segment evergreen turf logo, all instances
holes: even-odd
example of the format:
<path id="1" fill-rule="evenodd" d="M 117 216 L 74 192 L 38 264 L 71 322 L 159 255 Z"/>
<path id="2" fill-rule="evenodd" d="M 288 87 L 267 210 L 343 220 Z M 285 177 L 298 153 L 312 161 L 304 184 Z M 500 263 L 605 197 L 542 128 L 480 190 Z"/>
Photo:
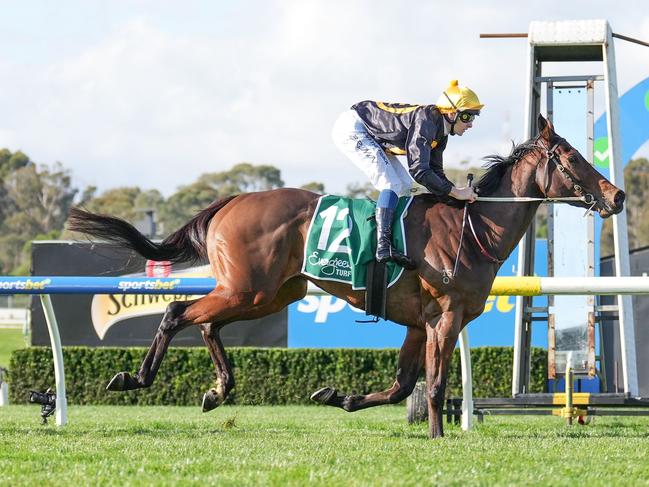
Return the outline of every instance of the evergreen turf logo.
<path id="1" fill-rule="evenodd" d="M 352 271 L 350 262 L 348 257 L 344 258 L 334 257 L 320 257 L 318 249 L 308 256 L 308 264 L 319 269 L 321 274 L 328 277 L 336 277 L 342 279 L 350 279 Z"/>

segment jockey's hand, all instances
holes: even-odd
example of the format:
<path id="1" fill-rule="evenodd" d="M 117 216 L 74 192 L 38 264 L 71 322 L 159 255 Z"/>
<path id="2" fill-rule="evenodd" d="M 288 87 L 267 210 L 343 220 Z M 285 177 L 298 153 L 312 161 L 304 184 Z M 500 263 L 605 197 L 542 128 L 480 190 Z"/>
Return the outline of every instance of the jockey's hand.
<path id="1" fill-rule="evenodd" d="M 474 191 L 473 187 L 468 186 L 466 187 L 455 187 L 450 191 L 449 196 L 450 196 L 458 200 L 468 201 L 472 203 L 477 199 L 478 195 Z"/>

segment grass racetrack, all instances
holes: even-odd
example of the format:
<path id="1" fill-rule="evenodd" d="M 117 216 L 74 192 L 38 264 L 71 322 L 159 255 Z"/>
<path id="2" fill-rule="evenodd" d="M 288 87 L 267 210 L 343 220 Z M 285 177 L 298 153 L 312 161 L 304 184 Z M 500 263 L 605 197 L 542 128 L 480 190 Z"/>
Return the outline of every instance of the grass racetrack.
<path id="1" fill-rule="evenodd" d="M 9 363 L 9 359 L 12 352 L 17 349 L 26 347 L 25 339 L 21 328 L 0 328 L 0 367 L 8 368 Z"/>
<path id="2" fill-rule="evenodd" d="M 649 485 L 649 417 L 596 417 L 593 425 L 568 427 L 557 417 L 491 417 L 471 432 L 462 432 L 458 426 L 446 425 L 446 438 L 432 441 L 427 438 L 427 424 L 407 425 L 404 406 L 381 407 L 350 414 L 337 409 L 314 406 L 226 406 L 203 415 L 198 407 L 70 406 L 68 426 L 56 428 L 53 417 L 48 426 L 40 425 L 39 409 L 36 405 L 0 407 L 0 485 L 9 485 L 321 485 L 554 485 Z"/>

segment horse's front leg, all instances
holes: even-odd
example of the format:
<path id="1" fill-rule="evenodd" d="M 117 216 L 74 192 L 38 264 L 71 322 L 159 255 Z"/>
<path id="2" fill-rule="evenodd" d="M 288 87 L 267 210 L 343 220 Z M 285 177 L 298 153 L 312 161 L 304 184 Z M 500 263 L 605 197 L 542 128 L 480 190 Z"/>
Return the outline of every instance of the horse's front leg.
<path id="1" fill-rule="evenodd" d="M 193 323 L 184 317 L 184 311 L 195 301 L 175 301 L 168 305 L 164 316 L 148 352 L 138 372 L 134 376 L 127 372 L 121 372 L 115 375 L 106 387 L 107 390 L 114 391 L 123 391 L 141 388 L 148 387 L 152 384 L 168 347 L 173 337 L 180 331 Z"/>
<path id="2" fill-rule="evenodd" d="M 311 396 L 312 400 L 327 405 L 338 407 L 350 412 L 378 405 L 398 403 L 410 395 L 414 388 L 423 363 L 426 338 L 426 333 L 422 328 L 408 327 L 406 336 L 399 355 L 396 379 L 392 387 L 384 391 L 362 395 L 347 395 L 339 393 L 333 388 L 327 387 L 320 389 Z"/>
<path id="3" fill-rule="evenodd" d="M 443 408 L 448 371 L 453 352 L 460 332 L 462 320 L 462 309 L 454 309 L 443 313 L 439 320 L 427 321 L 426 328 L 427 337 L 425 350 L 427 396 L 429 419 L 429 434 L 431 438 L 443 437 Z"/>

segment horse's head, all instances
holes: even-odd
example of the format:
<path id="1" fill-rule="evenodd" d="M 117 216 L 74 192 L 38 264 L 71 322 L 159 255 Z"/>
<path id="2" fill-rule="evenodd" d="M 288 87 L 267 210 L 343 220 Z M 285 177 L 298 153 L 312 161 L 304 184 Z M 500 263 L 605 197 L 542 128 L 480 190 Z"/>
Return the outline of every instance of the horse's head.
<path id="1" fill-rule="evenodd" d="M 581 197 L 583 200 L 570 202 L 570 205 L 596 209 L 603 218 L 619 213 L 623 210 L 625 195 L 622 191 L 605 178 L 574 148 L 564 139 L 555 133 L 552 123 L 539 114 L 538 120 L 539 134 L 535 140 L 534 145 L 544 150 L 545 154 L 539 161 L 536 171 L 536 183 L 542 195 L 549 198 L 568 197 Z"/>

